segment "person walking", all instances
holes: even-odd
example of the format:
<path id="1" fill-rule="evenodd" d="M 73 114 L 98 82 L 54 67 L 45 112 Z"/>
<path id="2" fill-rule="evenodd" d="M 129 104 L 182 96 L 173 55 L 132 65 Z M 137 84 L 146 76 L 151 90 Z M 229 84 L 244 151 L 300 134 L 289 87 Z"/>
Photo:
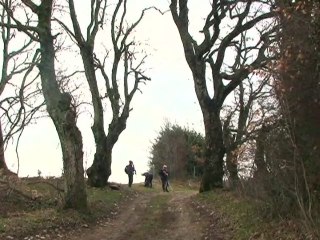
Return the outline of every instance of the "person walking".
<path id="1" fill-rule="evenodd" d="M 136 172 L 133 162 L 133 161 L 130 160 L 128 165 L 125 167 L 125 171 L 128 176 L 128 186 L 131 187 L 133 182 L 133 175 L 137 173 Z"/>
<path id="2" fill-rule="evenodd" d="M 164 192 L 169 192 L 168 188 L 169 186 L 168 178 L 169 174 L 168 170 L 166 165 L 163 165 L 163 167 L 159 172 L 159 173 L 161 180 L 162 184 L 162 188 Z"/>

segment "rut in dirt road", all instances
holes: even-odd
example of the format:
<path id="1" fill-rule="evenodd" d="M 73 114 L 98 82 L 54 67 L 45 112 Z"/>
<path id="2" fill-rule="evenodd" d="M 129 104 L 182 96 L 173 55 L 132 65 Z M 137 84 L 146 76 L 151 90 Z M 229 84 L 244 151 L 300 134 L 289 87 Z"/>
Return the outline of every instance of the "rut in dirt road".
<path id="1" fill-rule="evenodd" d="M 80 233 L 70 236 L 65 239 L 72 240 L 149 240 L 153 239 L 162 240 L 189 240 L 210 239 L 206 233 L 208 225 L 208 223 L 193 204 L 193 196 L 197 193 L 196 191 L 178 192 L 160 193 L 153 192 L 147 193 L 141 193 L 134 199 L 126 203 L 114 219 L 107 220 L 94 227 Z"/>

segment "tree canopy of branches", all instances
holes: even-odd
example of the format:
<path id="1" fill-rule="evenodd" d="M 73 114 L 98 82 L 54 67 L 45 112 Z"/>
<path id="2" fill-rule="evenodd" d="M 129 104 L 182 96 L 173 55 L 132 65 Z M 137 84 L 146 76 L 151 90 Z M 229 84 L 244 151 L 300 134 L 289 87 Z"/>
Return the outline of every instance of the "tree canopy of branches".
<path id="1" fill-rule="evenodd" d="M 170 178 L 179 179 L 183 179 L 193 177 L 200 177 L 203 173 L 203 163 L 204 141 L 204 137 L 200 134 L 194 131 L 179 126 L 166 123 L 159 133 L 158 137 L 154 140 L 150 152 L 151 155 L 149 165 L 151 169 L 154 167 L 157 173 L 165 163 L 168 167 L 170 172 Z"/>
<path id="2" fill-rule="evenodd" d="M 38 109 L 43 105 L 43 101 L 35 101 L 41 93 L 39 88 L 31 88 L 38 78 L 38 74 L 32 75 L 32 71 L 38 61 L 38 54 L 35 54 L 32 58 L 32 49 L 35 45 L 31 39 L 19 43 L 16 39 L 24 35 L 10 25 L 12 21 L 10 15 L 6 13 L 6 9 L 16 7 L 14 2 L 10 0 L 2 2 L 3 6 L 0 13 L 1 19 L 1 38 L 2 56 L 0 88 L 0 94 L 1 98 L 0 103 L 1 112 L 0 137 L 0 169 L 4 169 L 4 173 L 9 170 L 6 164 L 4 151 L 8 142 L 14 135 L 19 134 L 20 137 L 25 126 L 30 123 Z"/>
<path id="3" fill-rule="evenodd" d="M 231 105 L 226 105 L 223 110 L 224 110 L 223 138 L 226 149 L 226 169 L 230 187 L 235 187 L 238 185 L 239 177 L 238 170 L 240 162 L 237 160 L 246 147 L 246 143 L 255 138 L 257 132 L 262 127 L 260 126 L 268 123 L 267 118 L 273 118 L 272 113 L 274 113 L 275 108 L 274 103 L 276 100 L 274 96 L 272 88 L 270 85 L 270 74 L 262 73 L 258 73 L 259 77 L 252 75 L 251 78 L 244 80 L 234 92 L 234 96 L 235 98 Z"/>
<path id="4" fill-rule="evenodd" d="M 56 53 L 55 42 L 57 35 L 54 35 L 52 28 L 52 18 L 54 5 L 54 1 L 50 0 L 42 0 L 37 4 L 30 0 L 22 0 L 20 13 L 16 8 L 11 8 L 5 3 L 8 1 L 1 1 L 1 4 L 9 15 L 12 21 L 10 24 L 1 24 L 4 26 L 9 26 L 18 30 L 26 34 L 31 40 L 36 42 L 39 48 L 35 50 L 40 54 L 40 60 L 37 66 L 39 70 L 40 74 L 42 91 L 45 99 L 47 110 L 56 128 L 61 144 L 63 159 L 63 164 L 65 188 L 65 193 L 63 207 L 83 210 L 87 208 L 87 201 L 84 180 L 82 141 L 81 133 L 76 124 L 76 115 L 74 107 L 72 105 L 72 98 L 70 94 L 61 91 L 57 79 L 55 60 Z"/>
<path id="5" fill-rule="evenodd" d="M 190 22 L 189 15 L 188 0 L 171 0 L 170 9 L 174 22 L 178 29 L 184 50 L 185 58 L 192 73 L 196 93 L 202 112 L 204 121 L 206 142 L 205 161 L 205 169 L 200 188 L 200 192 L 210 190 L 217 187 L 222 187 L 223 183 L 223 160 L 226 149 L 223 140 L 222 124 L 220 117 L 221 109 L 227 96 L 236 88 L 256 69 L 261 69 L 267 66 L 271 56 L 267 55 L 268 49 L 274 41 L 274 34 L 276 26 L 273 25 L 271 20 L 275 14 L 266 1 L 211 1 L 210 10 L 205 18 L 203 26 L 200 33 L 203 40 L 199 43 L 194 38 L 189 28 Z M 251 32 L 254 35 L 252 44 L 244 44 L 243 40 L 248 39 L 241 39 L 241 35 L 251 35 L 244 33 Z M 231 50 L 235 55 L 234 60 L 231 64 L 225 54 Z M 229 31 L 223 31 L 223 28 L 228 28 L 223 23 L 228 20 L 233 23 L 229 25 Z M 252 57 L 244 57 L 244 53 L 247 55 L 249 51 Z M 211 79 L 212 87 L 208 85 Z M 213 97 L 209 96 L 213 91 Z"/>
<path id="6" fill-rule="evenodd" d="M 110 37 L 113 51 L 106 50 L 104 55 L 100 58 L 101 51 L 95 49 L 97 42 L 96 34 L 107 25 L 105 19 L 107 16 L 108 1 L 104 0 L 99 0 L 91 1 L 91 17 L 90 22 L 87 27 L 86 35 L 83 34 L 77 16 L 74 0 L 69 0 L 70 17 L 72 22 L 73 30 L 60 21 L 62 25 L 76 42 L 80 51 L 83 63 L 86 78 L 91 92 L 94 115 L 94 122 L 92 128 L 96 146 L 96 150 L 92 166 L 87 171 L 90 185 L 97 187 L 102 187 L 106 185 L 111 172 L 112 150 L 122 131 L 126 128 L 126 124 L 130 111 L 130 104 L 135 94 L 139 89 L 140 85 L 150 80 L 144 73 L 142 69 L 147 54 L 139 54 L 137 42 L 131 37 L 132 33 L 144 16 L 146 9 L 142 11 L 137 21 L 131 24 L 126 20 L 127 10 L 127 0 L 121 0 L 116 2 L 110 23 Z M 105 127 L 104 109 L 101 95 L 106 97 L 111 106 L 111 114 L 112 118 L 106 134 Z M 101 92 L 98 86 L 102 79 L 107 92 Z M 112 56 L 111 70 L 108 72 L 108 60 Z M 104 31 L 103 41 L 108 42 L 108 35 Z"/>

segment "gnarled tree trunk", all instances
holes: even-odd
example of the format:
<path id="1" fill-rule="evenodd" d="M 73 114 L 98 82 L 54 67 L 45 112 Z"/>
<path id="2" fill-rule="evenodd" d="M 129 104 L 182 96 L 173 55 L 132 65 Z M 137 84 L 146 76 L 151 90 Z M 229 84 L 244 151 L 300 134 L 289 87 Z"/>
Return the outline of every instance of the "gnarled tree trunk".
<path id="1" fill-rule="evenodd" d="M 77 127 L 76 122 L 76 115 L 75 110 L 71 104 L 71 96 L 66 93 L 61 93 L 58 85 L 55 70 L 55 60 L 54 37 L 51 33 L 51 19 L 53 3 L 53 0 L 42 0 L 40 5 L 36 5 L 32 1 L 24 0 L 23 1 L 38 17 L 38 23 L 37 30 L 40 46 L 41 60 L 39 66 L 43 93 L 45 98 L 48 112 L 56 128 L 61 144 L 63 159 L 63 171 L 65 193 L 64 200 L 64 208 L 71 208 L 79 210 L 85 210 L 87 207 L 87 202 L 84 179 L 82 143 L 82 138 L 81 133 Z"/>
<path id="2" fill-rule="evenodd" d="M 105 138 L 100 140 L 101 141 L 96 142 L 96 151 L 94 155 L 94 158 L 93 163 L 87 170 L 88 179 L 88 183 L 90 186 L 101 187 L 106 186 L 107 182 L 108 179 L 111 174 L 112 151 L 112 146 L 111 149 L 107 143 L 106 138 L 105 136 Z"/>
<path id="3" fill-rule="evenodd" d="M 223 168 L 223 159 L 225 152 L 225 146 L 224 148 L 222 129 L 221 122 L 219 114 L 219 111 L 212 112 L 208 112 L 202 111 L 206 113 L 203 114 L 204 118 L 205 132 L 205 141 L 206 139 L 205 148 L 205 165 L 204 172 L 201 183 L 200 188 L 200 192 L 208 191 L 215 188 L 219 188 L 223 186 L 223 177 L 224 173 Z"/>
<path id="4" fill-rule="evenodd" d="M 94 111 L 94 122 L 92 127 L 91 127 L 95 142 L 96 146 L 96 150 L 92 166 L 87 169 L 88 181 L 88 185 L 96 187 L 102 187 L 106 186 L 108 179 L 111 174 L 112 151 L 113 145 L 109 146 L 107 143 L 107 137 L 104 128 L 104 113 L 102 103 L 100 96 L 95 73 L 94 55 L 93 50 L 93 45 L 91 45 L 87 42 L 83 42 L 80 47 L 80 51 L 82 58 L 86 76 L 87 82 L 88 82 L 92 98 L 93 107 Z"/>

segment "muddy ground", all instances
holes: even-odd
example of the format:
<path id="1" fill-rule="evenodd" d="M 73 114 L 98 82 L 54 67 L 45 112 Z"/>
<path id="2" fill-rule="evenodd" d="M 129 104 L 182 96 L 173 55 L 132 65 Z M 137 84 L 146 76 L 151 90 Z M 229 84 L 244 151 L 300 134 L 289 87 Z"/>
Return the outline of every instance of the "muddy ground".
<path id="1" fill-rule="evenodd" d="M 104 220 L 100 222 L 94 227 L 84 228 L 80 231 L 70 232 L 67 236 L 63 236 L 63 239 L 70 240 L 128 240 L 149 240 L 153 239 L 162 240 L 182 240 L 180 239 L 188 240 L 213 239 L 217 240 L 222 239 L 228 239 L 227 236 L 217 229 L 216 221 L 213 212 L 200 204 L 195 199 L 196 191 L 177 191 L 168 193 L 160 192 L 147 192 L 139 193 L 135 198 L 128 201 L 114 212 L 113 217 Z"/>

